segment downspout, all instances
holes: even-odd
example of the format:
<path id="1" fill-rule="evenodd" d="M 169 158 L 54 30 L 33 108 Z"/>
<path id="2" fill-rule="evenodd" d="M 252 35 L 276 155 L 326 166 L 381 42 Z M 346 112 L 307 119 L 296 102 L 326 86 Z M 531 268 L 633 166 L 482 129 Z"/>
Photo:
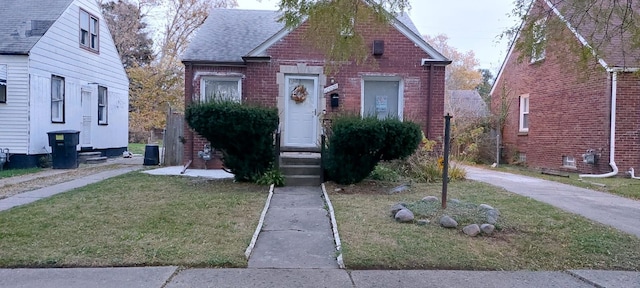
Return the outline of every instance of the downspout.
<path id="1" fill-rule="evenodd" d="M 188 104 L 191 105 L 193 101 L 193 83 L 194 79 L 193 78 L 194 74 L 193 67 L 193 63 L 189 61 L 189 69 L 190 77 L 186 77 L 186 74 L 185 77 L 185 81 L 189 81 L 187 83 L 188 94 L 184 96 L 188 97 L 190 97 L 186 99 L 190 99 Z M 195 139 L 193 130 L 189 127 L 189 136 L 191 140 L 190 151 L 190 161 L 193 161 L 195 157 L 194 156 L 195 151 L 194 149 Z M 185 123 L 188 127 L 188 125 L 185 120 Z M 185 109 L 187 108 L 186 106 Z"/>
<path id="2" fill-rule="evenodd" d="M 430 126 L 432 114 L 430 113 L 432 112 L 431 107 L 431 102 L 433 90 L 433 67 L 434 67 L 432 63 L 430 63 L 429 66 L 429 83 L 427 101 L 427 110 L 426 131 L 425 136 L 428 140 L 430 136 L 429 132 L 431 127 Z"/>
<path id="3" fill-rule="evenodd" d="M 617 71 L 611 71 L 612 75 L 611 94 L 611 109 L 610 132 L 610 157 L 609 164 L 614 171 L 608 173 L 602 174 L 580 174 L 579 177 L 581 178 L 585 177 L 590 178 L 605 178 L 614 176 L 618 174 L 618 168 L 615 163 L 614 157 L 615 153 L 615 147 L 616 115 L 617 81 Z"/>

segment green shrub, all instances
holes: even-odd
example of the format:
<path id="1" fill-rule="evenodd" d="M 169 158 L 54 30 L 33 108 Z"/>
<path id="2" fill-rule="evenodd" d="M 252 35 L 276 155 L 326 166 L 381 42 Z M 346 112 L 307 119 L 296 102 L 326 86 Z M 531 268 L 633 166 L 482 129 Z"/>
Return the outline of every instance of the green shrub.
<path id="1" fill-rule="evenodd" d="M 419 145 L 421 138 L 421 129 L 417 124 L 410 122 L 402 122 L 397 119 L 390 119 L 380 120 L 374 117 L 361 117 L 349 115 L 336 117 L 333 121 L 328 141 L 328 148 L 325 159 L 325 166 L 328 178 L 340 184 L 347 184 L 358 183 L 367 177 L 374 169 L 379 161 L 403 158 L 412 154 Z"/>
<path id="2" fill-rule="evenodd" d="M 383 163 L 378 163 L 380 164 L 376 165 L 374 169 L 369 176 L 370 179 L 381 181 L 388 181 L 392 182 L 399 181 L 401 178 L 400 174 L 395 170 L 387 165 L 383 165 Z"/>
<path id="3" fill-rule="evenodd" d="M 272 169 L 267 171 L 261 176 L 261 177 L 257 179 L 256 183 L 259 185 L 269 185 L 273 184 L 277 187 L 282 187 L 285 183 L 285 179 L 283 175 L 279 170 Z"/>
<path id="4" fill-rule="evenodd" d="M 186 108 L 185 118 L 192 129 L 212 143 L 212 147 L 222 152 L 224 165 L 233 173 L 236 181 L 255 181 L 271 167 L 274 160 L 273 133 L 278 125 L 278 116 L 277 109 L 251 106 L 229 101 L 215 101 L 207 103 L 194 104 Z"/>

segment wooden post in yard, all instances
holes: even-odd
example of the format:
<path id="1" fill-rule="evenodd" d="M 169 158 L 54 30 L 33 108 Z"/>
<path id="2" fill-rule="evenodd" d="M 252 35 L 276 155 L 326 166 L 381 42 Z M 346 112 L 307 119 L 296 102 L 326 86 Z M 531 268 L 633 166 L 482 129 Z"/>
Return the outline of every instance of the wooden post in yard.
<path id="1" fill-rule="evenodd" d="M 452 116 L 448 113 L 444 116 L 445 120 L 445 134 L 444 143 L 443 168 L 442 175 L 443 175 L 442 179 L 443 183 L 442 190 L 442 209 L 447 209 L 447 186 L 449 181 L 448 172 L 449 163 L 450 143 L 450 124 Z"/>

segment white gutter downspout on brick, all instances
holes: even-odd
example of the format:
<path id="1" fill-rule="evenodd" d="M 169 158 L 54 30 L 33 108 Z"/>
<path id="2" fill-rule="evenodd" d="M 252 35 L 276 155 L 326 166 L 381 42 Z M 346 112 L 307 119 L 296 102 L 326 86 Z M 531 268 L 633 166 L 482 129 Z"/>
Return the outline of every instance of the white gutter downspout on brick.
<path id="1" fill-rule="evenodd" d="M 579 177 L 581 178 L 585 177 L 590 178 L 605 178 L 614 176 L 618 174 L 618 168 L 616 164 L 614 159 L 615 149 L 616 109 L 617 87 L 617 76 L 618 70 L 608 69 L 608 71 L 612 73 L 611 98 L 611 109 L 610 132 L 610 157 L 609 164 L 614 171 L 608 173 L 602 174 L 580 174 Z"/>

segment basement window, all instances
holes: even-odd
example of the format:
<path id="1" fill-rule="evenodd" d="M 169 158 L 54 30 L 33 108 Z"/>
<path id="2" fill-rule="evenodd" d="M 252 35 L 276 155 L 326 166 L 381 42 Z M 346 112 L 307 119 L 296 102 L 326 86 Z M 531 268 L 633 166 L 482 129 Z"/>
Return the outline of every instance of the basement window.
<path id="1" fill-rule="evenodd" d="M 572 156 L 563 156 L 562 159 L 562 165 L 563 167 L 572 168 L 576 168 L 576 162 L 574 157 Z"/>

